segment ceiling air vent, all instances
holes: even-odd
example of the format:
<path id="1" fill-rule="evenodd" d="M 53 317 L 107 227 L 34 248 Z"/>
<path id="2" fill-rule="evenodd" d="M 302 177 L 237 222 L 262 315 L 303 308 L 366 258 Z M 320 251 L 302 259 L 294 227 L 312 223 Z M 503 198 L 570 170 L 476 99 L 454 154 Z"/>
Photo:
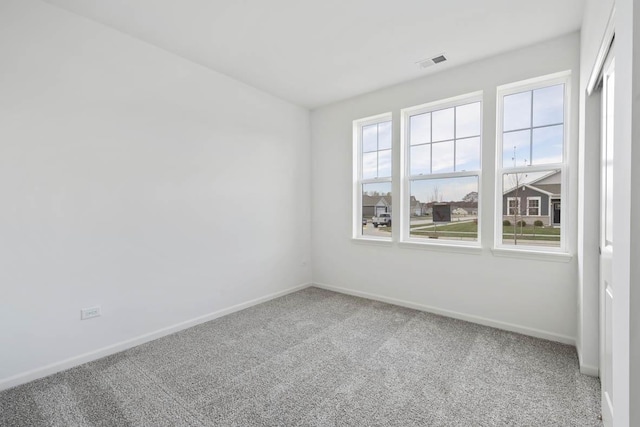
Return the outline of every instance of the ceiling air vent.
<path id="1" fill-rule="evenodd" d="M 447 59 L 444 54 L 440 54 L 428 59 L 419 61 L 415 64 L 417 64 L 419 68 L 427 68 L 434 65 L 441 63 L 447 60 Z"/>

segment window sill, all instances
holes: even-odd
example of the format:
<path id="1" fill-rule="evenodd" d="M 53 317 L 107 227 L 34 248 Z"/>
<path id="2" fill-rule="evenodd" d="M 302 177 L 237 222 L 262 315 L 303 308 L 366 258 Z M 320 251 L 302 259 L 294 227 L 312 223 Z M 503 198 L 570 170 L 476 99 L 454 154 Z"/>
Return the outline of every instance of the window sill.
<path id="1" fill-rule="evenodd" d="M 383 246 L 391 246 L 393 242 L 391 239 L 374 238 L 358 237 L 352 237 L 351 239 L 353 243 L 366 245 Z"/>
<path id="2" fill-rule="evenodd" d="M 468 254 L 474 254 L 478 255 L 482 253 L 483 249 L 478 245 L 464 245 L 452 243 L 419 242 L 413 241 L 403 241 L 398 243 L 399 247 L 410 249 L 427 250 L 443 252 L 463 253 Z"/>
<path id="3" fill-rule="evenodd" d="M 493 248 L 491 250 L 494 256 L 502 257 L 526 259 L 532 259 L 546 261 L 568 263 L 573 259 L 573 255 L 563 252 L 541 251 L 530 249 Z"/>

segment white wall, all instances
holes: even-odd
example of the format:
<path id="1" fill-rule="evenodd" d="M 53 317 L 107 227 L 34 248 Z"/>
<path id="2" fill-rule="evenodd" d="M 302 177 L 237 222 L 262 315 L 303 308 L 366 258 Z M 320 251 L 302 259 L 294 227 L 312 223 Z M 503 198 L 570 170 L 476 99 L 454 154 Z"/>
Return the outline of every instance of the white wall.
<path id="1" fill-rule="evenodd" d="M 630 388 L 629 407 L 629 425 L 634 426 L 640 425 L 640 262 L 640 225 L 637 220 L 640 216 L 640 169 L 636 166 L 632 168 L 633 177 L 629 186 L 632 199 L 631 204 L 630 245 L 630 297 L 629 301 L 630 343 L 629 360 L 630 364 L 629 381 Z M 636 165 L 640 164 L 640 111 L 640 6 L 635 2 L 625 0 L 622 10 L 631 12 L 627 25 L 632 26 L 632 32 L 627 34 L 632 37 L 631 56 L 632 73 L 630 74 L 632 87 L 628 98 L 632 104 L 632 138 L 630 142 L 631 147 L 636 147 L 632 151 L 631 164 Z"/>
<path id="2" fill-rule="evenodd" d="M 590 0 L 586 3 L 581 34 L 580 112 L 579 161 L 578 256 L 578 322 L 577 345 L 581 366 L 585 372 L 596 373 L 599 367 L 599 241 L 600 181 L 600 105 L 601 99 L 599 90 L 591 96 L 587 96 L 587 86 L 594 67 L 613 5 L 613 0 Z"/>
<path id="3" fill-rule="evenodd" d="M 68 359 L 192 319 L 310 282 L 310 149 L 309 112 L 144 43 L 41 2 L 29 0 L 1 0 L 0 5 L 0 277 L 0 389 L 71 364 Z M 80 308 L 102 305 L 103 317 L 80 322 Z M 65 360 L 70 363 L 40 369 Z"/>
<path id="4" fill-rule="evenodd" d="M 496 86 L 565 70 L 572 69 L 571 157 L 577 161 L 577 138 L 579 59 L 579 34 L 575 33 L 551 41 L 504 54 L 321 108 L 312 112 L 312 243 L 314 283 L 358 293 L 398 300 L 494 325 L 566 342 L 574 342 L 576 335 L 577 266 L 576 257 L 566 263 L 527 259 L 497 257 L 489 250 L 493 242 L 494 183 L 496 111 Z M 400 247 L 396 244 L 386 246 L 362 244 L 351 241 L 352 169 L 352 120 L 391 111 L 394 123 L 394 150 L 399 153 L 399 109 L 470 92 L 484 90 L 482 208 L 482 242 L 484 249 L 481 254 L 456 253 Z M 568 235 L 570 252 L 576 252 L 576 221 L 566 216 L 566 212 L 577 213 L 577 168 L 571 168 L 569 197 L 563 208 L 565 219 L 570 225 Z M 399 155 L 394 157 L 394 168 L 399 168 Z M 399 194 L 399 181 L 394 186 L 394 194 Z"/>

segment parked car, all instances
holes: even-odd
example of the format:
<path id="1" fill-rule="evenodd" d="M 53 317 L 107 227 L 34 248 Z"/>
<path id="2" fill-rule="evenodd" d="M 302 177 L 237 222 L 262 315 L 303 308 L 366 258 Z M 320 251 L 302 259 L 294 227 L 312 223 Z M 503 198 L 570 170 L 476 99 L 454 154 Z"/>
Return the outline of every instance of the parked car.
<path id="1" fill-rule="evenodd" d="M 365 226 L 366 226 L 367 222 L 368 222 L 366 218 L 363 217 L 362 220 L 362 225 Z"/>
<path id="2" fill-rule="evenodd" d="M 372 222 L 374 226 L 374 227 L 385 226 L 391 226 L 391 214 L 389 213 L 382 213 L 377 216 L 372 217 Z"/>

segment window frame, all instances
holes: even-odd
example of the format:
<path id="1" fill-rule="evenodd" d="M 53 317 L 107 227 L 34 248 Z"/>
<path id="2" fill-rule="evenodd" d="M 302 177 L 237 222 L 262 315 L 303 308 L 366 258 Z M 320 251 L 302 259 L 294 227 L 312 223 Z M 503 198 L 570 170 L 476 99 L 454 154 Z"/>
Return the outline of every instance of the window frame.
<path id="1" fill-rule="evenodd" d="M 526 216 L 535 216 L 539 217 L 542 216 L 541 213 L 541 207 L 542 197 L 540 196 L 530 196 L 526 197 L 526 212 L 527 212 Z M 538 206 L 534 207 L 529 206 L 529 201 L 536 201 L 538 202 Z M 534 215 L 530 214 L 530 209 L 536 209 L 538 210 L 538 214 Z"/>
<path id="2" fill-rule="evenodd" d="M 356 240 L 380 243 L 391 243 L 394 237 L 370 236 L 362 235 L 362 217 L 363 213 L 362 204 L 362 185 L 389 182 L 392 194 L 392 207 L 394 203 L 393 199 L 394 153 L 394 126 L 391 112 L 381 114 L 359 119 L 353 121 L 353 163 L 352 167 L 353 173 L 353 190 L 352 223 L 352 239 Z M 363 170 L 362 165 L 362 147 L 363 143 L 362 136 L 362 129 L 368 125 L 391 122 L 391 172 L 390 177 L 362 179 L 362 174 Z M 393 206 L 391 212 L 393 218 Z"/>
<path id="3" fill-rule="evenodd" d="M 507 209 L 506 214 L 507 216 L 514 215 L 521 215 L 521 197 L 507 197 Z M 512 207 L 511 205 L 511 201 L 515 201 L 516 202 L 516 206 Z M 516 209 L 517 214 L 512 213 L 511 209 Z"/>
<path id="4" fill-rule="evenodd" d="M 570 70 L 498 86 L 496 92 L 496 115 L 495 192 L 494 245 L 493 250 L 512 252 L 530 252 L 568 255 L 569 244 L 567 220 L 562 220 L 560 226 L 560 246 L 524 245 L 509 245 L 503 243 L 503 207 L 504 191 L 503 186 L 505 174 L 548 172 L 558 170 L 561 174 L 561 198 L 564 206 L 569 206 L 569 173 L 571 161 L 570 155 L 571 135 L 571 78 L 572 74 Z M 509 95 L 536 90 L 560 84 L 564 84 L 563 103 L 563 137 L 562 162 L 537 165 L 507 167 L 503 166 L 504 108 L 504 98 Z M 573 218 L 574 212 L 566 208 L 563 214 L 563 218 Z M 531 123 L 530 130 L 537 128 Z M 538 210 L 541 214 L 541 205 Z"/>
<path id="5" fill-rule="evenodd" d="M 401 109 L 400 114 L 401 119 L 400 166 L 400 244 L 424 247 L 452 247 L 481 249 L 481 238 L 482 221 L 481 212 L 483 171 L 482 173 L 483 130 L 484 106 L 483 91 L 477 91 L 461 95 Z M 454 107 L 480 102 L 479 165 L 479 169 L 472 171 L 434 173 L 412 176 L 410 168 L 410 159 L 411 145 L 410 136 L 411 116 L 443 110 Z M 410 237 L 410 218 L 411 182 L 419 180 L 431 180 L 464 177 L 477 177 L 478 185 L 477 191 L 478 195 L 477 220 L 478 228 L 477 239 L 473 241 L 439 240 Z M 455 138 L 455 120 L 453 142 L 473 137 Z M 433 158 L 429 159 L 433 164 Z"/>

